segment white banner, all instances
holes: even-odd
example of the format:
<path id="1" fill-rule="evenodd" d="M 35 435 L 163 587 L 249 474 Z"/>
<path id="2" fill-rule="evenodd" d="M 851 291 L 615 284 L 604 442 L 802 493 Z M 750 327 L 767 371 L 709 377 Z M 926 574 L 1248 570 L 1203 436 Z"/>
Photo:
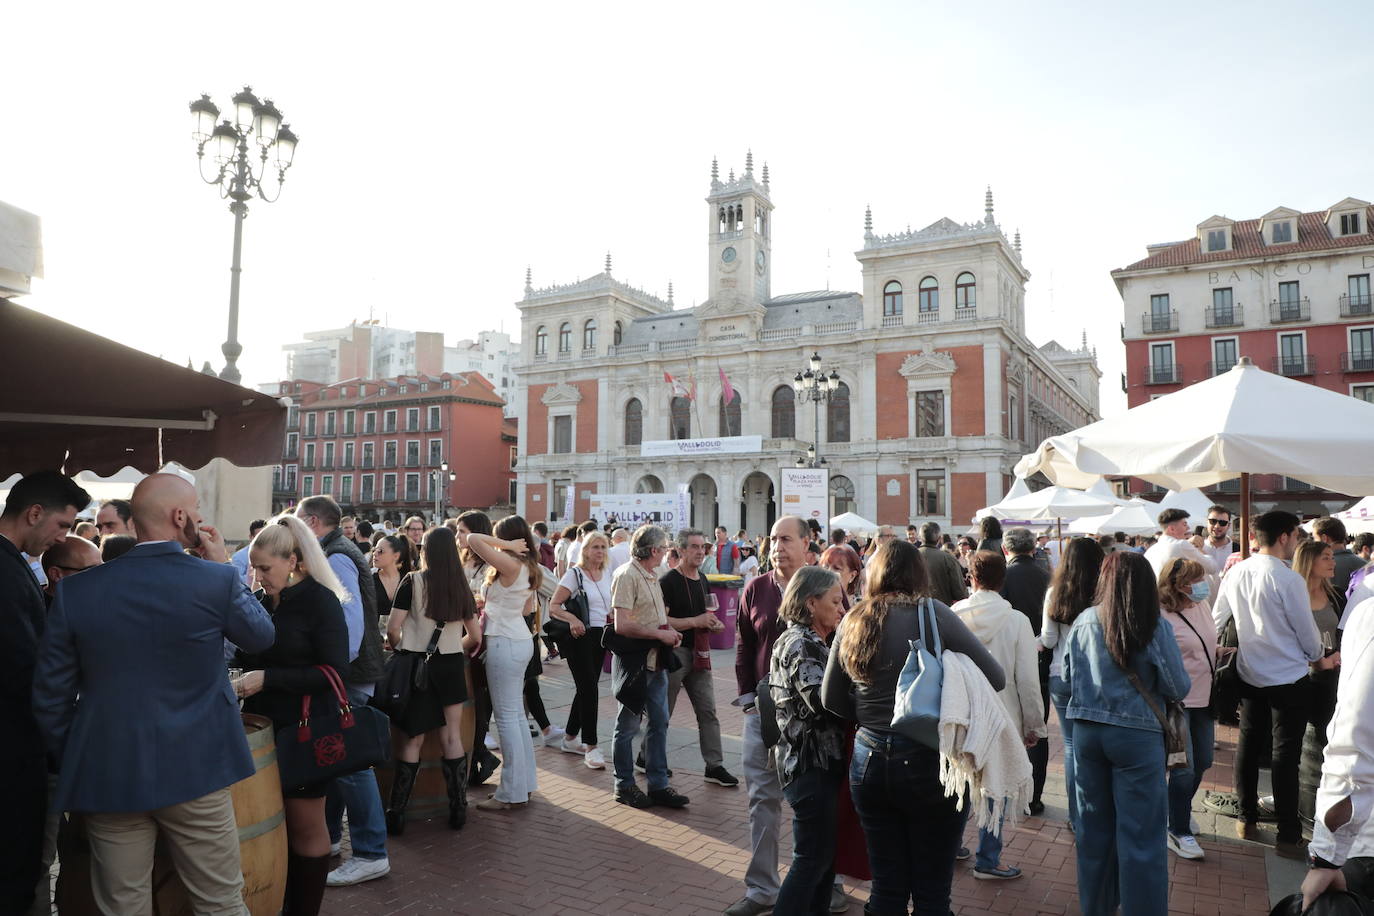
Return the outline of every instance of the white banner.
<path id="1" fill-rule="evenodd" d="M 662 457 L 689 456 L 707 454 L 723 454 L 754 453 L 762 451 L 762 437 L 755 435 L 698 439 L 666 440 L 646 441 L 641 444 L 641 457 Z"/>
<path id="2" fill-rule="evenodd" d="M 814 519 L 821 527 L 822 538 L 827 537 L 829 525 L 828 496 L 828 469 L 781 467 L 781 495 L 780 514 L 795 515 L 807 520 Z"/>
<path id="3" fill-rule="evenodd" d="M 683 509 L 684 502 L 679 493 L 637 493 L 633 494 L 592 494 L 590 498 L 590 516 L 603 524 L 612 518 L 631 530 L 645 524 L 661 525 L 672 534 L 689 523 Z"/>

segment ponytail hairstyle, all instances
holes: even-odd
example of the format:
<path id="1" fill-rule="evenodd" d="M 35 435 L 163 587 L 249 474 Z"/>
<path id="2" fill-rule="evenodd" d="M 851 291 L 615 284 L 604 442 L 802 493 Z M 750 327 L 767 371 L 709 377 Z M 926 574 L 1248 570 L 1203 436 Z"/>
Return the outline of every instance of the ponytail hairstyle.
<path id="1" fill-rule="evenodd" d="M 537 591 L 542 581 L 544 569 L 539 561 L 539 553 L 533 539 L 532 531 L 524 518 L 518 515 L 510 515 L 500 520 L 494 527 L 493 535 L 500 540 L 518 541 L 523 540 L 527 546 L 527 552 L 520 560 L 527 570 L 529 587 L 533 591 Z M 485 584 L 489 585 L 498 578 L 495 567 L 489 567 Z"/>
<path id="2" fill-rule="evenodd" d="M 475 509 L 463 512 L 457 518 L 457 523 L 461 525 L 470 533 L 493 535 L 493 526 L 489 516 L 484 512 Z M 479 570 L 486 563 L 480 557 L 465 546 L 460 552 L 460 561 L 465 569 Z"/>
<path id="3" fill-rule="evenodd" d="M 1124 669 L 1128 667 L 1133 656 L 1147 646 L 1153 637 L 1159 621 L 1160 609 L 1157 583 L 1151 566 L 1143 555 L 1132 552 L 1113 552 L 1103 563 L 1097 594 L 1097 609 L 1107 650 L 1118 666 Z"/>
<path id="4" fill-rule="evenodd" d="M 252 549 L 259 549 L 283 559 L 295 556 L 299 571 L 309 576 L 335 595 L 342 604 L 353 600 L 354 596 L 340 581 L 329 564 L 317 538 L 303 522 L 292 513 L 279 516 L 259 532 L 252 541 Z"/>
<path id="5" fill-rule="evenodd" d="M 918 547 L 904 540 L 892 538 L 877 548 L 867 566 L 866 598 L 845 615 L 840 660 L 852 680 L 860 684 L 871 684 L 876 674 L 876 662 L 887 617 L 892 607 L 900 605 L 914 605 L 928 590 L 928 572 Z"/>
<path id="6" fill-rule="evenodd" d="M 399 575 L 402 578 L 414 571 L 411 559 L 411 544 L 408 538 L 402 535 L 387 535 L 383 534 L 379 542 L 385 542 L 398 556 L 397 567 Z"/>
<path id="7" fill-rule="evenodd" d="M 423 613 L 432 620 L 445 623 L 461 620 L 469 620 L 476 616 L 476 606 L 466 577 L 459 563 L 454 531 L 441 525 L 426 532 L 422 541 L 421 571 L 417 574 L 424 579 L 424 602 Z"/>

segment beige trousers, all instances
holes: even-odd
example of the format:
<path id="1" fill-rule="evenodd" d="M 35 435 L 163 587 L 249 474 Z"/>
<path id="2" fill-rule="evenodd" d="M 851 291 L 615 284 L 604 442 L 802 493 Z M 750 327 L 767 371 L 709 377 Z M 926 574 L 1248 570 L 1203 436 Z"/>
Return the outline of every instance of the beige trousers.
<path id="1" fill-rule="evenodd" d="M 92 813 L 85 816 L 91 851 L 92 892 L 99 911 L 108 916 L 152 916 L 152 878 L 155 844 L 160 830 L 165 835 L 176 871 L 187 889 L 196 916 L 245 916 L 238 835 L 229 788 L 225 788 L 183 803 L 148 812 L 126 813 Z"/>

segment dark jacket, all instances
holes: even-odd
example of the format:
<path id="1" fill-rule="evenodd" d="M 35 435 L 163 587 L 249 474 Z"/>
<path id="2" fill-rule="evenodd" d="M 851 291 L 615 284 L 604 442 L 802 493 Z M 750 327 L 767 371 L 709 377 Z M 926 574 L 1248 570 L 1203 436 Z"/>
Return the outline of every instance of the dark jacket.
<path id="1" fill-rule="evenodd" d="M 336 701 L 326 675 L 314 666 L 328 665 L 341 672 L 347 667 L 348 635 L 341 605 L 337 597 L 312 577 L 282 590 L 275 610 L 265 595 L 259 598 L 270 615 L 275 629 L 275 643 L 261 653 L 238 653 L 236 664 L 246 670 L 264 670 L 264 689 L 245 700 L 243 711 L 268 716 L 278 729 L 296 724 L 300 718 L 303 696 L 312 696 L 312 710 L 320 711 Z"/>
<path id="2" fill-rule="evenodd" d="M 1051 581 L 1050 573 L 1039 565 L 1031 555 L 1014 555 L 1008 563 L 1003 587 L 1000 593 L 1011 605 L 1029 618 L 1034 635 L 1038 636 L 1041 630 L 1044 598 Z"/>
<path id="3" fill-rule="evenodd" d="M 363 612 L 363 630 L 358 653 L 351 663 L 339 669 L 340 676 L 350 685 L 367 685 L 376 683 L 383 673 L 383 654 L 379 622 L 379 614 L 372 572 L 366 559 L 354 543 L 342 535 L 342 529 L 336 528 L 320 540 L 326 557 L 341 553 L 347 555 L 357 569 L 359 583 L 343 582 L 344 587 L 354 593 L 360 593 Z"/>
<path id="4" fill-rule="evenodd" d="M 27 753 L 41 757 L 43 748 L 32 706 L 32 689 L 39 644 L 44 629 L 46 604 L 44 594 L 28 562 L 19 549 L 6 538 L 0 536 L 0 733 L 7 735 L 5 755 Z"/>

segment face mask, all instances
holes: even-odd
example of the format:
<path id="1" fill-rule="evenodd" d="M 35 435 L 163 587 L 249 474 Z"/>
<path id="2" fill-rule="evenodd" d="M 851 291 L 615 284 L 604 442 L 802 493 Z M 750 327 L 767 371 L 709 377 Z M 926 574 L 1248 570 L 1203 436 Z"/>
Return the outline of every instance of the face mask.
<path id="1" fill-rule="evenodd" d="M 1210 584 L 1205 580 L 1192 584 L 1190 594 L 1193 602 L 1201 602 L 1206 600 L 1210 595 Z"/>

